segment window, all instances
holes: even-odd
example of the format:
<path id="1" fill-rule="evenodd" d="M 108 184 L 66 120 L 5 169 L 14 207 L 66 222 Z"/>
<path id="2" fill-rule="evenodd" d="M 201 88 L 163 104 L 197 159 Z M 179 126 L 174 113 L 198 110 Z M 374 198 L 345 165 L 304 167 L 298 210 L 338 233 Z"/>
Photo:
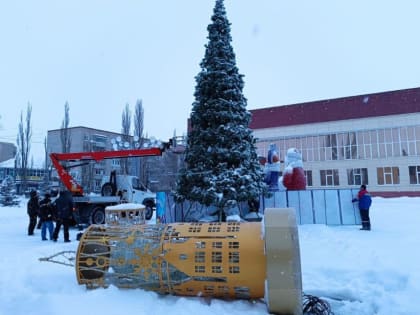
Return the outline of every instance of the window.
<path id="1" fill-rule="evenodd" d="M 101 185 L 102 181 L 100 180 L 94 180 L 94 190 L 96 191 L 100 191 L 101 189 Z"/>
<path id="2" fill-rule="evenodd" d="M 409 166 L 409 172 L 410 184 L 420 184 L 420 166 Z"/>
<path id="3" fill-rule="evenodd" d="M 197 249 L 198 248 L 206 248 L 206 242 L 200 241 L 195 243 Z"/>
<path id="4" fill-rule="evenodd" d="M 401 151 L 401 146 L 400 137 L 399 128 L 393 128 L 392 131 L 392 140 L 393 152 L 393 156 L 401 156 L 402 152 Z"/>
<path id="5" fill-rule="evenodd" d="M 359 186 L 363 184 L 368 184 L 368 173 L 367 168 L 356 168 L 354 169 L 347 169 L 348 185 L 355 185 Z"/>
<path id="6" fill-rule="evenodd" d="M 337 135 L 335 134 L 331 134 L 323 136 L 323 144 L 321 147 L 321 160 L 337 160 L 338 158 L 337 139 Z"/>
<path id="7" fill-rule="evenodd" d="M 222 252 L 212 252 L 212 263 L 221 263 L 222 261 Z"/>
<path id="8" fill-rule="evenodd" d="M 232 249 L 238 249 L 239 247 L 239 242 L 229 242 L 228 248 L 230 249 L 234 248 Z"/>
<path id="9" fill-rule="evenodd" d="M 356 133 L 354 132 L 352 132 L 345 135 L 344 144 L 344 158 L 347 159 L 357 159 L 357 148 Z"/>
<path id="10" fill-rule="evenodd" d="M 336 169 L 331 169 L 329 170 L 320 170 L 321 187 L 322 186 L 338 186 L 339 184 L 339 179 L 338 170 Z"/>
<path id="11" fill-rule="evenodd" d="M 313 186 L 312 175 L 312 171 L 310 170 L 305 170 L 304 172 L 306 180 L 306 185 L 309 186 Z"/>
<path id="12" fill-rule="evenodd" d="M 320 136 L 316 136 L 311 140 L 313 140 L 314 156 L 314 161 L 320 161 L 321 148 L 320 147 Z"/>
<path id="13" fill-rule="evenodd" d="M 370 133 L 370 139 L 372 147 L 372 158 L 377 158 L 379 157 L 378 144 L 378 139 L 377 130 L 372 130 L 368 133 Z"/>
<path id="14" fill-rule="evenodd" d="M 412 126 L 408 127 L 407 128 L 408 148 L 408 155 L 411 156 L 416 155 L 415 134 L 415 127 L 410 127 Z"/>
<path id="15" fill-rule="evenodd" d="M 235 273 L 233 274 L 240 273 L 240 269 L 239 266 L 229 266 L 229 273 Z"/>
<path id="16" fill-rule="evenodd" d="M 111 162 L 112 166 L 120 166 L 120 160 L 118 159 L 112 159 Z"/>
<path id="17" fill-rule="evenodd" d="M 416 126 L 415 129 L 416 143 L 417 155 L 420 155 L 420 126 Z"/>
<path id="18" fill-rule="evenodd" d="M 105 173 L 104 169 L 96 168 L 94 169 L 95 175 L 104 175 Z"/>
<path id="19" fill-rule="evenodd" d="M 195 262 L 197 263 L 201 263 L 205 262 L 205 252 L 196 252 L 195 255 Z"/>
<path id="20" fill-rule="evenodd" d="M 209 225 L 208 230 L 209 233 L 220 232 L 220 225 L 222 224 L 218 223 L 210 223 L 210 227 Z"/>
<path id="21" fill-rule="evenodd" d="M 240 260 L 239 259 L 240 255 L 239 252 L 229 252 L 229 263 L 239 263 Z"/>
<path id="22" fill-rule="evenodd" d="M 367 159 L 371 159 L 372 157 L 372 144 L 370 134 L 368 131 L 364 131 L 363 133 L 362 131 L 363 137 L 363 141 L 364 147 L 363 154 L 362 156 Z"/>
<path id="23" fill-rule="evenodd" d="M 198 273 L 205 273 L 205 266 L 195 266 L 195 272 Z"/>
<path id="24" fill-rule="evenodd" d="M 399 172 L 399 168 L 397 167 L 378 167 L 377 170 L 377 177 L 378 185 L 387 185 L 398 184 L 400 183 Z"/>
<path id="25" fill-rule="evenodd" d="M 222 273 L 222 267 L 220 266 L 212 266 L 212 273 Z"/>

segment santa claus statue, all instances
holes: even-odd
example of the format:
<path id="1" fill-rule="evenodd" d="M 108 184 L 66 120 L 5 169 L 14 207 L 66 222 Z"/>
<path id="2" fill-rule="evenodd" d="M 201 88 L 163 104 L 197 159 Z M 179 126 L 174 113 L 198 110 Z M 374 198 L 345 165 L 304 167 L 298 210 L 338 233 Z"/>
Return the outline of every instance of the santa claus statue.
<path id="1" fill-rule="evenodd" d="M 285 158 L 285 167 L 283 175 L 283 184 L 287 190 L 302 190 L 306 189 L 306 181 L 303 168 L 302 156 L 300 152 L 295 148 L 291 148 L 287 150 Z"/>

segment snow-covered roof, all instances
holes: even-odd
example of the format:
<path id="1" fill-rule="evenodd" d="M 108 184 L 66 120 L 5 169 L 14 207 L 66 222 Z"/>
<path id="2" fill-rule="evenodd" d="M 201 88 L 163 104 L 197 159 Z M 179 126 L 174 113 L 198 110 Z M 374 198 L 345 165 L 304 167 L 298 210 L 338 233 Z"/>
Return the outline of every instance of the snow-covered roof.
<path id="1" fill-rule="evenodd" d="M 14 168 L 15 164 L 15 158 L 13 158 L 2 162 L 0 162 L 0 168 Z M 41 161 L 38 161 L 34 160 L 34 163 L 33 168 L 37 169 L 41 169 L 44 168 Z"/>
<path id="2" fill-rule="evenodd" d="M 2 167 L 13 168 L 15 164 L 15 159 L 14 158 L 1 162 L 0 163 L 0 167 Z"/>

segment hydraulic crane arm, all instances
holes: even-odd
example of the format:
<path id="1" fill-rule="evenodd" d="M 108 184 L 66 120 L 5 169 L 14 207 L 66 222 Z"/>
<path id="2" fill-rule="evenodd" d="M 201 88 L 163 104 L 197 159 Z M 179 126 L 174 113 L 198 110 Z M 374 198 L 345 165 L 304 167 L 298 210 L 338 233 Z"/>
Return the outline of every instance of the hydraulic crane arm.
<path id="1" fill-rule="evenodd" d="M 68 190 L 74 195 L 83 195 L 83 189 L 69 173 L 68 169 L 77 165 L 72 165 L 70 166 L 61 164 L 64 162 L 73 162 L 94 161 L 98 162 L 107 159 L 123 158 L 136 157 L 159 156 L 164 152 L 167 147 L 166 145 L 162 148 L 158 147 L 126 150 L 110 151 L 85 152 L 63 153 L 51 153 L 50 156 L 53 165 L 56 169 L 59 177 Z"/>

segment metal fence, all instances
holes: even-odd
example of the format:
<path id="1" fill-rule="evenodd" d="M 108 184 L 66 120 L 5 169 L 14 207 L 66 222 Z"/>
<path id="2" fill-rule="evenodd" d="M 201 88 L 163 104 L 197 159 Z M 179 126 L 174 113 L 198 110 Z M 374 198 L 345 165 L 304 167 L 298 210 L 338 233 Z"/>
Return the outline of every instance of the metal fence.
<path id="1" fill-rule="evenodd" d="M 358 225 L 361 221 L 357 203 L 352 203 L 352 199 L 357 195 L 358 189 L 318 189 L 316 190 L 286 191 L 280 191 L 274 192 L 270 198 L 261 198 L 259 212 L 264 214 L 264 209 L 269 208 L 294 208 L 296 212 L 297 224 L 304 224 L 346 225 Z M 175 203 L 172 194 L 167 192 L 160 192 L 161 199 L 158 205 L 156 214 L 160 222 L 187 222 L 198 221 L 204 216 L 213 214 L 217 210 L 213 207 L 207 207 L 201 204 L 194 202 Z M 247 203 L 238 203 L 237 207 L 240 215 L 244 217 L 249 211 Z"/>

